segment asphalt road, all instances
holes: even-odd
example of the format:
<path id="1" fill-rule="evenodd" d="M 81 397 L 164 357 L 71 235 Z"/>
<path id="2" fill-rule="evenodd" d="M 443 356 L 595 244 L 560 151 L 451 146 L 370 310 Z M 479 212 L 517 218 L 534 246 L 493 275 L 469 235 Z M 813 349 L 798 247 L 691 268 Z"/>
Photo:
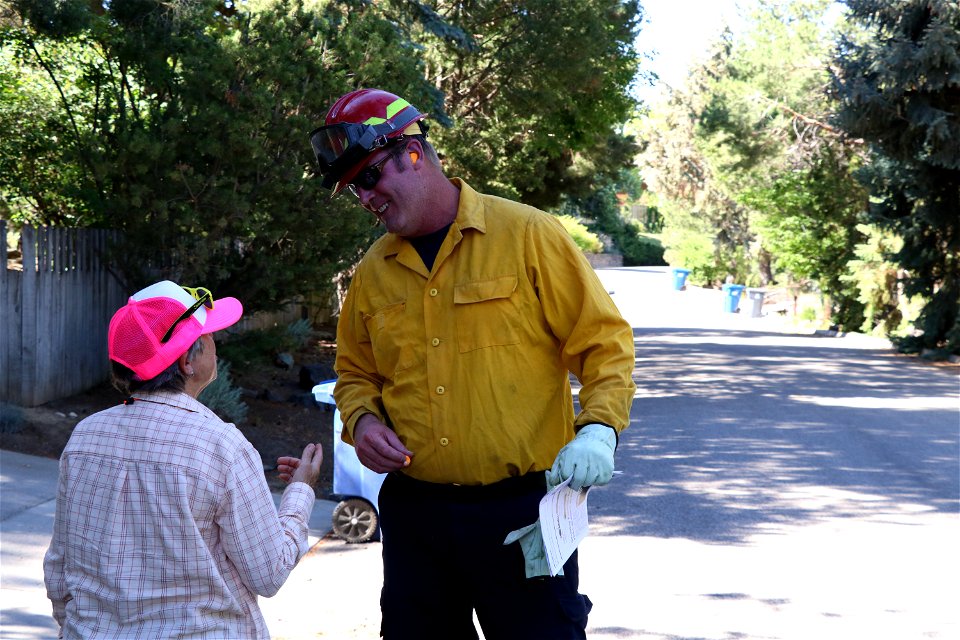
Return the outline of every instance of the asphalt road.
<path id="1" fill-rule="evenodd" d="M 960 637 L 960 509 L 960 379 L 956 368 L 942 369 L 894 354 L 885 341 L 858 336 L 830 337 L 794 332 L 778 317 L 753 318 L 723 312 L 722 293 L 694 288 L 674 292 L 663 269 L 617 269 L 598 272 L 621 310 L 636 330 L 638 391 L 630 427 L 622 436 L 616 464 L 625 473 L 590 493 L 591 533 L 580 545 L 582 589 L 595 602 L 587 635 L 593 640 L 636 638 L 652 640 L 904 640 Z M 287 616 L 270 624 L 276 638 L 377 638 L 380 545 L 348 545 L 328 537 L 316 546 L 277 597 L 261 604 L 270 613 L 284 606 Z"/>
<path id="2" fill-rule="evenodd" d="M 960 441 L 960 379 L 957 368 L 939 368 L 894 354 L 884 341 L 857 336 L 827 337 L 795 332 L 777 316 L 753 318 L 723 312 L 722 293 L 694 288 L 676 292 L 663 269 L 615 269 L 598 271 L 619 308 L 635 328 L 638 388 L 629 429 L 622 434 L 616 465 L 625 473 L 589 494 L 591 533 L 580 545 L 582 589 L 595 603 L 588 630 L 590 639 L 639 638 L 649 640 L 886 640 L 957 639 L 960 633 Z M 349 545 L 327 536 L 303 559 L 277 596 L 260 600 L 274 639 L 376 639 L 379 620 L 380 544 Z"/>
<path id="3" fill-rule="evenodd" d="M 710 302 L 706 291 L 658 292 L 652 305 L 641 303 L 632 292 L 652 288 L 656 273 L 603 274 L 622 310 L 636 328 L 638 396 L 633 407 L 631 428 L 623 434 L 616 462 L 625 475 L 591 493 L 591 535 L 582 544 L 583 588 L 597 603 L 591 618 L 591 638 L 718 639 L 738 638 L 899 640 L 960 637 L 960 546 L 960 384 L 956 368 L 945 370 L 893 354 L 884 342 L 858 336 L 830 337 L 791 334 L 774 320 L 711 312 L 723 304 Z M 669 302 L 693 294 L 680 305 Z"/>

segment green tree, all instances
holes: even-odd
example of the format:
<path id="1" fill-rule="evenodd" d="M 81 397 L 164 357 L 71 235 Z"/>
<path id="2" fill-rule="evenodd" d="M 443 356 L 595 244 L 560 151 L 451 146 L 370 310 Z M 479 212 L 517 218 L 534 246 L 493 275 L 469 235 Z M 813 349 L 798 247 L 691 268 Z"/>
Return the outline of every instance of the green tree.
<path id="1" fill-rule="evenodd" d="M 923 302 L 921 296 L 908 297 L 904 294 L 900 269 L 888 260 L 888 256 L 897 252 L 902 245 L 902 239 L 871 225 L 861 224 L 859 230 L 866 240 L 855 248 L 856 258 L 848 262 L 850 273 L 844 277 L 858 289 L 861 302 L 865 305 L 865 320 L 862 330 L 901 339 L 910 334 Z"/>
<path id="2" fill-rule="evenodd" d="M 23 222 L 110 226 L 123 231 L 124 242 L 111 252 L 131 288 L 157 276 L 208 286 L 224 294 L 240 295 L 251 310 L 270 308 L 296 294 L 320 292 L 351 263 L 378 232 L 346 197 L 331 201 L 313 177 L 314 163 L 305 134 L 320 123 L 334 98 L 357 87 L 378 86 L 402 95 L 431 115 L 432 136 L 450 169 L 481 188 L 546 206 L 565 193 L 587 193 L 631 162 L 633 143 L 616 128 L 634 108 L 626 90 L 637 68 L 633 42 L 641 12 L 636 0 L 527 0 L 517 3 L 288 0 L 15 0 L 0 18 L 0 122 L 16 132 L 0 141 L 2 213 Z"/>
<path id="3" fill-rule="evenodd" d="M 27 52 L 3 45 L 0 49 L 0 128 L 5 132 L 0 141 L 0 216 L 12 220 L 66 226 L 76 226 L 83 223 L 89 211 L 83 196 L 83 187 L 86 181 L 86 168 L 75 160 L 75 152 L 60 98 L 47 73 L 42 67 L 21 63 Z M 59 66 L 69 65 L 77 59 L 79 49 L 75 44 L 52 44 L 44 49 Z M 66 87 L 72 96 L 76 94 L 76 87 Z"/>
<path id="4" fill-rule="evenodd" d="M 860 329 L 865 322 L 864 305 L 855 282 L 847 278 L 850 261 L 854 259 L 857 247 L 865 238 L 857 225 L 861 218 L 865 200 L 863 190 L 852 177 L 851 166 L 857 159 L 845 156 L 851 151 L 847 146 L 825 143 L 801 165 L 791 171 L 784 171 L 767 184 L 759 183 L 741 192 L 740 199 L 756 213 L 752 224 L 776 262 L 776 266 L 794 282 L 814 281 L 825 295 L 829 296 L 833 314 L 831 321 L 848 330 Z"/>
<path id="5" fill-rule="evenodd" d="M 162 276 L 242 297 L 249 310 L 271 308 L 294 295 L 329 289 L 334 275 L 353 263 L 376 231 L 346 198 L 333 201 L 312 175 L 314 162 L 305 134 L 321 121 L 331 100 L 361 83 L 384 86 L 439 111 L 435 90 L 424 82 L 422 67 L 414 56 L 372 56 L 371 52 L 409 50 L 412 46 L 392 24 L 364 3 L 328 3 L 287 0 L 251 0 L 240 7 L 213 1 L 114 0 L 101 4 L 76 0 L 54 3 L 40 0 L 18 2 L 19 22 L 4 29 L 4 51 L 26 70 L 21 78 L 47 78 L 46 96 L 35 103 L 5 101 L 0 118 L 32 117 L 44 106 L 56 105 L 49 117 L 36 120 L 41 148 L 36 160 L 0 177 L 0 190 L 17 196 L 24 221 L 48 222 L 72 219 L 84 224 L 108 225 L 123 230 L 125 241 L 112 252 L 131 288 Z M 26 168 L 49 160 L 59 179 L 50 190 L 61 198 L 47 198 L 45 182 L 26 173 Z M 23 149 L 22 140 L 0 141 L 0 157 L 7 167 Z"/>
<path id="6" fill-rule="evenodd" d="M 639 160 L 641 173 L 656 197 L 664 222 L 663 228 L 664 258 L 669 264 L 690 269 L 692 282 L 718 286 L 730 276 L 739 282 L 747 282 L 752 271 L 751 244 L 753 240 L 747 209 L 731 196 L 719 174 L 722 168 L 712 159 L 701 129 L 701 115 L 713 98 L 711 91 L 717 80 L 726 74 L 733 43 L 731 35 L 727 30 L 715 43 L 709 56 L 690 73 L 686 86 L 673 92 L 669 100 L 654 107 L 636 125 L 638 138 L 643 141 Z"/>
<path id="7" fill-rule="evenodd" d="M 851 173 L 861 151 L 827 122 L 832 106 L 826 91 L 832 32 L 824 26 L 828 0 L 795 0 L 781 3 L 762 2 L 750 16 L 748 26 L 737 38 L 727 31 L 716 41 L 712 56 L 692 72 L 685 88 L 674 93 L 673 100 L 645 128 L 653 133 L 645 158 L 644 174 L 654 176 L 658 195 L 675 201 L 665 227 L 668 260 L 681 259 L 693 268 L 692 279 L 730 275 L 741 282 L 765 284 L 777 281 L 812 283 L 830 298 L 835 323 L 860 328 L 863 310 L 855 285 L 843 278 L 861 236 L 857 228 L 865 196 Z M 709 246 L 698 234 L 707 233 L 712 241 L 714 265 L 708 269 L 705 252 Z M 708 218 L 709 225 L 695 224 L 691 211 Z"/>
<path id="8" fill-rule="evenodd" d="M 863 36 L 842 38 L 835 61 L 834 90 L 840 105 L 836 120 L 851 136 L 864 139 L 870 147 L 871 161 L 860 175 L 870 194 L 870 221 L 882 229 L 891 231 L 904 242 L 890 258 L 905 271 L 905 295 L 921 295 L 927 301 L 916 323 L 923 335 L 903 342 L 904 350 L 943 349 L 960 354 L 960 143 L 960 5 L 951 0 L 907 0 L 894 4 L 870 0 L 847 0 L 848 18 Z"/>
<path id="9" fill-rule="evenodd" d="M 732 49 L 727 71 L 712 84 L 710 101 L 702 112 L 699 132 L 707 144 L 702 145 L 727 193 L 750 210 L 750 232 L 756 236 L 755 256 L 762 281 L 784 276 L 791 281 L 813 281 L 829 300 L 834 324 L 859 328 L 863 322 L 863 307 L 856 288 L 844 278 L 855 247 L 863 239 L 857 228 L 865 198 L 853 175 L 860 148 L 843 137 L 827 122 L 832 106 L 827 93 L 828 78 L 827 63 L 834 36 L 832 30 L 824 28 L 824 18 L 830 3 L 826 0 L 795 0 L 784 3 L 762 3 L 752 16 L 751 26 Z"/>
<path id="10" fill-rule="evenodd" d="M 665 264 L 663 257 L 664 250 L 660 240 L 643 235 L 641 227 L 637 221 L 626 218 L 623 214 L 619 194 L 629 194 L 630 190 L 640 188 L 634 176 L 636 170 L 624 170 L 618 183 L 609 182 L 600 185 L 591 193 L 583 197 L 565 195 L 557 209 L 561 214 L 589 220 L 589 229 L 596 234 L 601 234 L 609 239 L 613 246 L 622 256 L 624 266 L 656 266 Z M 639 193 L 634 192 L 634 198 L 639 197 Z"/>
<path id="11" fill-rule="evenodd" d="M 432 16 L 429 26 L 444 25 L 444 29 L 417 28 L 410 37 L 422 44 L 426 76 L 444 95 L 452 126 L 434 134 L 451 173 L 463 176 L 481 190 L 517 199 L 545 209 L 557 204 L 562 194 L 588 194 L 603 177 L 615 179 L 621 168 L 630 165 L 636 150 L 632 141 L 617 130 L 632 114 L 635 104 L 627 91 L 637 71 L 638 58 L 634 43 L 642 14 L 637 0 L 525 0 L 521 2 L 435 2 L 399 3 L 409 8 L 415 4 L 420 15 Z"/>

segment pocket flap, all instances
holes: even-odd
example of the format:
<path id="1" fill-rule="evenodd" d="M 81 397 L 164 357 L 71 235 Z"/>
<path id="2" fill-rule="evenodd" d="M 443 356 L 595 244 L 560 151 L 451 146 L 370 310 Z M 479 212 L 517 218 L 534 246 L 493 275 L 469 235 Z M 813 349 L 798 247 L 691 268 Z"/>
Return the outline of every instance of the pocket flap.
<path id="1" fill-rule="evenodd" d="M 517 288 L 519 278 L 515 275 L 498 277 L 494 279 L 460 284 L 454 288 L 454 304 L 465 304 L 503 298 L 509 298 Z"/>

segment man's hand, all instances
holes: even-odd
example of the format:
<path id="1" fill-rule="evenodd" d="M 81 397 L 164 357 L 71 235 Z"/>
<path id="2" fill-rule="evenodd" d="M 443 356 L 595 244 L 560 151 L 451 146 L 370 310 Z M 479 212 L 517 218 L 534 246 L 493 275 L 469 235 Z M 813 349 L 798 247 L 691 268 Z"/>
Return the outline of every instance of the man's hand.
<path id="1" fill-rule="evenodd" d="M 604 485 L 610 481 L 614 466 L 614 453 L 616 446 L 616 432 L 610 427 L 600 424 L 588 424 L 581 428 L 574 439 L 561 449 L 551 469 L 547 474 L 548 482 L 555 486 L 570 478 L 570 487 L 576 491 L 584 487 Z"/>
<path id="2" fill-rule="evenodd" d="M 319 443 L 315 444 L 311 443 L 306 446 L 300 458 L 285 456 L 279 457 L 277 461 L 279 476 L 285 483 L 296 482 L 303 482 L 311 486 L 315 484 L 318 478 L 323 459 L 322 447 Z"/>
<path id="3" fill-rule="evenodd" d="M 354 444 L 357 455 L 362 464 L 373 471 L 380 473 L 386 473 L 410 466 L 411 458 L 414 454 L 403 445 L 396 433 L 380 421 L 372 414 L 368 413 L 362 416 L 356 423 L 353 435 Z"/>
<path id="4" fill-rule="evenodd" d="M 542 532 L 539 519 L 532 524 L 510 532 L 502 544 L 508 545 L 519 541 L 525 562 L 525 577 L 530 578 L 549 575 L 549 565 L 542 537 Z M 556 486 L 550 482 L 549 472 L 547 472 L 547 484 L 546 489 L 548 493 Z M 562 567 L 557 575 L 563 575 Z"/>

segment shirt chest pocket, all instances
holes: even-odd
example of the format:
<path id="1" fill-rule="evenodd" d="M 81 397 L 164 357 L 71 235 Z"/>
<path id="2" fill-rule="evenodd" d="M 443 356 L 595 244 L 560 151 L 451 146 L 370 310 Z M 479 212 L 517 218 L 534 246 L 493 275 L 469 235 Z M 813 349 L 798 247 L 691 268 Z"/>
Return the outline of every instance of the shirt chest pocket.
<path id="1" fill-rule="evenodd" d="M 519 320 L 517 316 L 517 306 L 513 298 L 518 285 L 518 276 L 510 275 L 487 280 L 460 284 L 454 288 L 454 310 L 456 316 L 459 351 L 463 353 L 487 347 L 511 345 L 520 343 Z"/>
<path id="2" fill-rule="evenodd" d="M 397 302 L 380 308 L 372 313 L 362 315 L 369 336 L 378 372 L 388 378 L 392 378 L 395 372 L 410 367 L 415 361 L 410 324 L 406 318 L 406 302 Z"/>

